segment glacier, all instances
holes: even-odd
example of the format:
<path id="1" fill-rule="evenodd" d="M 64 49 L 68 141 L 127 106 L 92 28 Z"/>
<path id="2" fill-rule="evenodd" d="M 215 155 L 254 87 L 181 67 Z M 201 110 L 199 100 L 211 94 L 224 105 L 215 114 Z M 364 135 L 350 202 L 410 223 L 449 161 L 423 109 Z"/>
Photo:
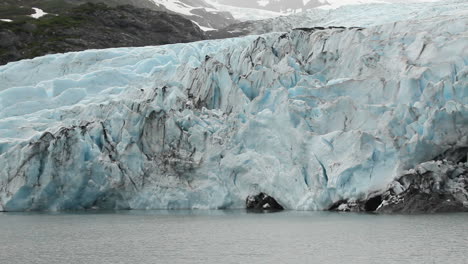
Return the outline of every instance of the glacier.
<path id="1" fill-rule="evenodd" d="M 282 33 L 154 47 L 107 49 L 52 55 L 11 63 L 0 68 L 0 211 L 107 209 L 205 209 L 244 208 L 246 197 L 260 193 L 272 195 L 284 208 L 299 210 L 322 210 L 341 200 L 364 199 L 377 191 L 385 189 L 398 177 L 450 150 L 462 149 L 468 147 L 468 12 L 454 4 L 450 12 L 457 15 L 419 18 L 360 28 L 304 28 Z"/>
<path id="2" fill-rule="evenodd" d="M 445 0 L 431 3 L 425 2 L 404 1 L 404 3 L 393 4 L 383 2 L 344 6 L 334 9 L 325 9 L 317 8 L 294 14 L 287 16 L 276 17 L 258 21 L 246 21 L 239 23 L 230 25 L 225 28 L 218 31 L 213 35 L 217 37 L 234 36 L 240 36 L 252 34 L 261 34 L 273 32 L 283 32 L 288 31 L 293 28 L 318 27 L 340 26 L 349 27 L 367 27 L 404 21 L 427 19 L 439 16 L 452 17 L 462 15 L 466 15 L 468 11 L 468 2 L 465 0 Z"/>

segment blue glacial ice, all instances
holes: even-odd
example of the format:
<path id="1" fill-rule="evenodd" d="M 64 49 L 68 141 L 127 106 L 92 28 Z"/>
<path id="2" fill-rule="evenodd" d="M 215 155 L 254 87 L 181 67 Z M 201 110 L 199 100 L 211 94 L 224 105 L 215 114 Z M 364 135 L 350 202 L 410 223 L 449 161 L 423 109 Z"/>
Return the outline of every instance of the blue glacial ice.
<path id="1" fill-rule="evenodd" d="M 321 210 L 340 200 L 366 198 L 370 193 L 384 188 L 403 172 L 432 159 L 447 150 L 468 145 L 468 14 L 461 10 L 458 16 L 443 16 L 385 24 L 362 29 L 294 30 L 288 33 L 276 33 L 232 39 L 153 47 L 111 49 L 52 55 L 11 63 L 0 68 L 0 211 L 85 209 L 90 208 L 119 209 L 244 208 L 246 196 L 262 192 L 270 194 L 286 208 L 302 210 Z"/>

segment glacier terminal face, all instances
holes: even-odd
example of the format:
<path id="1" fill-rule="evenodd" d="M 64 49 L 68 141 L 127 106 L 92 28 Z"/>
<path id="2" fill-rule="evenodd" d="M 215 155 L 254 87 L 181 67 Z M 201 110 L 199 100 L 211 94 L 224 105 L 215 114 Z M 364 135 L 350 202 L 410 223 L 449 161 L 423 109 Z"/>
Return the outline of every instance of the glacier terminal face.
<path id="1" fill-rule="evenodd" d="M 298 29 L 290 32 L 223 40 L 153 47 L 98 50 L 53 55 L 12 63 L 0 68 L 0 210 L 11 211 L 33 210 L 120 209 L 244 208 L 246 197 L 260 193 L 271 195 L 286 209 L 322 210 L 341 200 L 364 199 L 374 192 L 383 189 L 406 171 L 432 159 L 451 149 L 464 148 L 468 143 L 468 14 L 461 12 L 457 15 L 399 22 L 366 28 Z"/>

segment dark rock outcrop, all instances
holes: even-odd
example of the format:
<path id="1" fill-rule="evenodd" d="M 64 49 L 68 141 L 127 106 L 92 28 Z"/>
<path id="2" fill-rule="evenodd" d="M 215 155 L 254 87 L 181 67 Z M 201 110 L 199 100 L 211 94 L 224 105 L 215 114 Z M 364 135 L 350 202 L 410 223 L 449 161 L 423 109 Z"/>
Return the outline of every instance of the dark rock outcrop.
<path id="1" fill-rule="evenodd" d="M 272 197 L 262 192 L 256 195 L 251 195 L 247 197 L 246 202 L 246 207 L 248 210 L 261 211 L 279 211 L 284 210 L 283 206 L 282 206 Z"/>
<path id="2" fill-rule="evenodd" d="M 116 47 L 132 47 L 191 42 L 205 39 L 205 34 L 191 21 L 179 15 L 139 8 L 130 5 L 113 7 L 102 4 L 93 4 L 89 3 L 72 8 L 59 15 L 47 15 L 38 19 L 27 19 L 11 22 L 0 22 L 0 65 L 13 61 L 41 56 L 46 54 Z"/>
<path id="3" fill-rule="evenodd" d="M 372 212 L 391 213 L 427 213 L 450 212 L 468 212 L 468 164 L 466 160 L 467 153 L 466 148 L 462 149 L 449 151 L 443 155 L 447 158 L 446 159 L 424 163 L 411 170 L 390 184 L 387 190 L 369 195 L 366 199 L 352 200 L 346 200 L 338 201 L 330 207 L 330 210 L 335 211 Z"/>

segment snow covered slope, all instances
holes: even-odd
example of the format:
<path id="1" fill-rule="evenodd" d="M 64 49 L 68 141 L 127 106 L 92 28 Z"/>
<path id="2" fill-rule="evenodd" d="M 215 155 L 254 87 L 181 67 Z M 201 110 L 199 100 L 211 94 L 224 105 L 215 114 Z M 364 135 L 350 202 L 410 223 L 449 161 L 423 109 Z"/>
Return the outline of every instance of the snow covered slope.
<path id="1" fill-rule="evenodd" d="M 161 5 L 170 10 L 174 12 L 186 15 L 195 15 L 191 12 L 197 8 L 209 8 L 213 9 L 213 6 L 209 5 L 209 4 L 202 0 L 193 0 L 187 1 L 181 0 L 150 0 L 153 1 L 156 5 Z"/>
<path id="2" fill-rule="evenodd" d="M 233 23 L 237 22 L 232 15 L 232 14 L 227 11 L 222 11 L 217 9 L 213 6 L 203 0 L 147 0 L 152 2 L 161 8 L 164 8 L 168 10 L 182 15 L 188 18 L 193 20 L 203 30 L 208 31 L 206 30 L 219 29 L 225 27 Z"/>
<path id="3" fill-rule="evenodd" d="M 53 210 L 95 208 L 243 208 L 248 195 L 264 192 L 274 197 L 284 207 L 292 209 L 324 209 L 341 200 L 366 198 L 373 191 L 382 189 L 405 171 L 432 159 L 449 150 L 468 146 L 468 14 L 457 5 L 452 7 L 453 15 L 393 23 L 361 29 L 306 29 L 241 38 L 154 47 L 99 50 L 53 55 L 8 64 L 0 69 L 0 210 Z"/>
<path id="4" fill-rule="evenodd" d="M 381 3 L 398 3 L 404 5 L 404 4 L 417 3 L 428 3 L 441 1 L 439 2 L 447 1 L 445 0 L 317 0 L 325 5 L 323 5 L 318 8 L 328 9 L 332 9 L 337 8 L 348 5 L 360 5 L 364 4 Z"/>
<path id="5" fill-rule="evenodd" d="M 252 0 L 208 0 L 217 4 L 223 4 L 223 5 L 240 7 L 254 9 L 258 9 L 290 14 L 308 10 L 315 8 L 323 8 L 327 9 L 336 8 L 347 5 L 355 5 L 375 3 L 400 3 L 405 4 L 419 2 L 434 2 L 440 0 L 260 0 L 256 1 Z"/>
<path id="6" fill-rule="evenodd" d="M 256 20 L 260 20 L 272 18 L 281 16 L 290 14 L 289 13 L 279 12 L 255 8 L 242 7 L 238 6 L 229 5 L 221 4 L 215 0 L 206 0 L 206 2 L 213 6 L 218 10 L 225 11 L 231 13 L 237 20 L 241 21 Z"/>
<path id="7" fill-rule="evenodd" d="M 343 6 L 352 5 L 357 5 L 377 3 L 402 3 L 404 4 L 426 2 L 435 2 L 440 0 L 293 0 L 295 1 L 287 0 L 257 1 L 247 0 L 243 1 L 235 0 L 205 0 L 204 2 L 215 8 L 216 10 L 230 12 L 235 19 L 242 21 L 255 20 L 260 20 L 278 17 L 309 11 L 316 8 L 325 9 L 335 9 Z M 181 7 L 177 7 L 172 9 L 175 10 Z M 190 11 L 185 8 L 185 12 Z M 155 0 L 158 1 L 165 1 L 163 0 Z"/>
<path id="8" fill-rule="evenodd" d="M 241 36 L 253 34 L 262 34 L 272 32 L 285 32 L 294 28 L 311 27 L 346 26 L 347 27 L 366 27 L 385 24 L 405 20 L 422 19 L 440 16 L 454 16 L 461 13 L 465 15 L 468 11 L 468 2 L 465 0 L 448 0 L 446 1 L 437 1 L 433 3 L 413 3 L 397 4 L 399 3 L 387 4 L 348 5 L 335 9 L 313 9 L 308 11 L 290 15 L 256 21 L 248 21 L 231 25 L 218 31 L 212 33 L 214 38 L 219 38 Z"/>

